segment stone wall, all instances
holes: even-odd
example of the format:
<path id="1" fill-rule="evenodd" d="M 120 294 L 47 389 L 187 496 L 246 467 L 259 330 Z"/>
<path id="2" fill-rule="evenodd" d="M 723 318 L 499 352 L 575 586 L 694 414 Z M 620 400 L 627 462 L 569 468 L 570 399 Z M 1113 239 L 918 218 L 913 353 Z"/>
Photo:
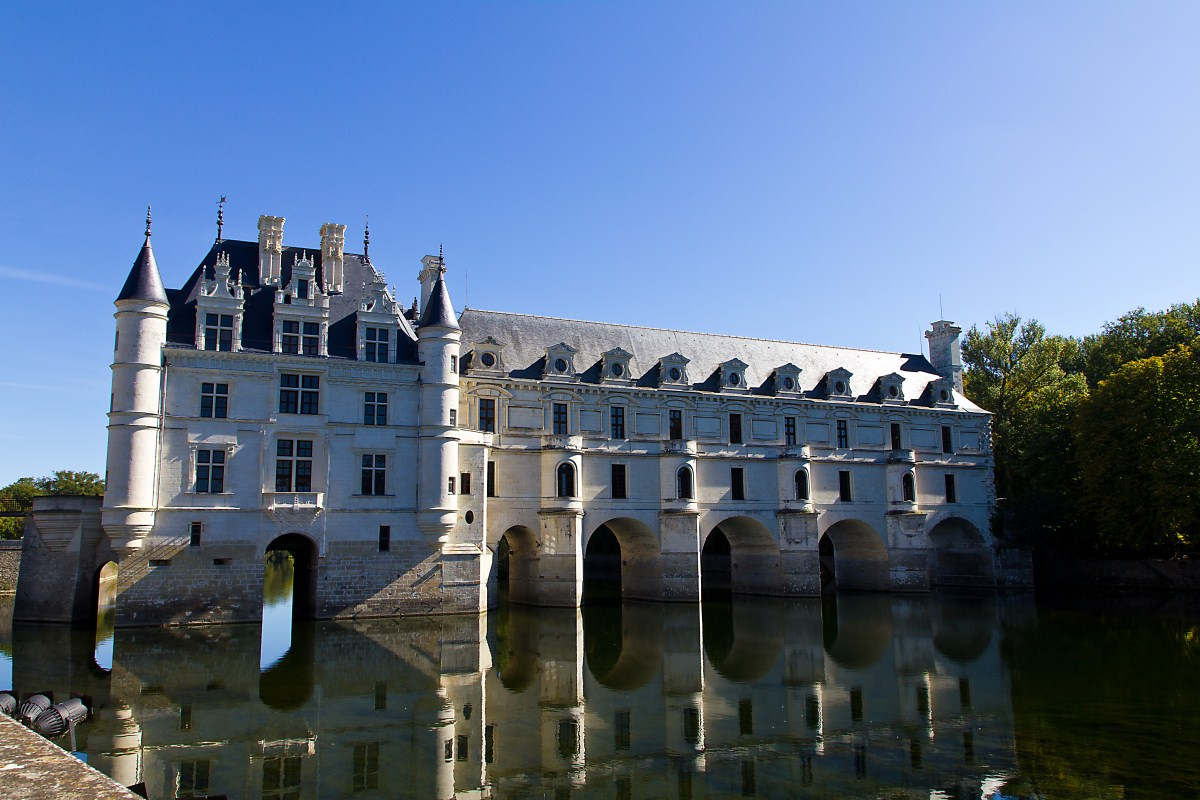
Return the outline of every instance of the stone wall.
<path id="1" fill-rule="evenodd" d="M 21 558 L 22 544 L 20 540 L 0 542 L 0 594 L 15 594 Z"/>

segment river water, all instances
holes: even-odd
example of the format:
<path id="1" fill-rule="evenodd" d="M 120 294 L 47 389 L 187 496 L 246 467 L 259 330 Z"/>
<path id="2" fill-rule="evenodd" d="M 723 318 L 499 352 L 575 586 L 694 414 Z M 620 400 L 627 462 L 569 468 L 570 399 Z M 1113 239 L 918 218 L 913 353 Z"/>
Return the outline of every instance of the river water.
<path id="1" fill-rule="evenodd" d="M 1200 796 L 1200 618 L 1193 603 L 1152 598 L 1034 600 L 1028 596 L 898 596 L 854 594 L 799 600 L 724 598 L 696 605 L 629 604 L 554 611 L 507 606 L 486 616 L 291 624 L 289 575 L 269 584 L 264 624 L 113 631 L 102 614 L 100 631 L 10 625 L 11 598 L 0 598 L 0 687 L 86 696 L 96 714 L 79 728 L 78 746 L 90 763 L 128 785 L 144 780 L 152 800 L 213 794 L 239 798 L 783 798 L 1195 798 Z"/>

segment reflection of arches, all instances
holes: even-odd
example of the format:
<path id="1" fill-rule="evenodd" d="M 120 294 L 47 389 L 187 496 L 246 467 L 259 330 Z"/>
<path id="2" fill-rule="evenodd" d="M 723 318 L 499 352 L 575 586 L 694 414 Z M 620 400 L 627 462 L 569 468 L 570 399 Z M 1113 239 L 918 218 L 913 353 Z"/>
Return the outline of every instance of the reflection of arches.
<path id="1" fill-rule="evenodd" d="M 662 606 L 637 603 L 620 603 L 608 605 L 585 605 L 581 611 L 584 637 L 585 660 L 590 674 L 602 685 L 615 691 L 630 691 L 641 687 L 654 678 L 662 661 Z"/>
<path id="2" fill-rule="evenodd" d="M 512 526 L 503 534 L 496 547 L 496 579 L 501 599 L 507 595 L 508 601 L 515 603 L 536 603 L 536 560 L 535 555 L 537 544 L 533 531 L 523 526 Z"/>
<path id="3" fill-rule="evenodd" d="M 585 542 L 583 567 L 586 594 L 588 577 L 598 578 L 603 572 L 612 586 L 612 596 L 627 599 L 662 599 L 662 574 L 658 538 L 646 524 L 636 519 L 623 517 L 608 520 L 594 529 Z M 619 596 L 615 590 L 619 584 Z"/>
<path id="4" fill-rule="evenodd" d="M 745 594 L 771 594 L 780 592 L 779 565 L 779 548 L 771 531 L 762 523 L 750 517 L 740 516 L 723 520 L 706 535 L 702 551 L 702 592 L 707 589 L 703 582 L 706 575 L 720 586 L 721 573 L 726 570 L 724 559 L 728 558 L 727 579 L 730 592 Z"/>
<path id="5" fill-rule="evenodd" d="M 572 498 L 576 496 L 575 468 L 571 462 L 564 462 L 558 466 L 556 471 L 557 483 L 557 496 L 560 498 Z"/>
<path id="6" fill-rule="evenodd" d="M 303 706 L 311 697 L 315 679 L 315 624 L 310 620 L 298 620 L 293 623 L 290 647 L 280 659 L 259 674 L 259 697 L 265 705 L 276 710 L 293 711 Z"/>
<path id="7" fill-rule="evenodd" d="M 866 669 L 879 661 L 887 651 L 892 641 L 892 599 L 890 595 L 839 594 L 825 596 L 823 603 L 824 647 L 831 659 L 841 666 L 850 669 Z"/>
<path id="8" fill-rule="evenodd" d="M 989 646 L 996 625 L 994 596 L 956 595 L 952 597 L 934 597 L 933 643 L 938 652 L 952 660 L 964 664 L 972 662 L 979 658 Z"/>
<path id="9" fill-rule="evenodd" d="M 621 577 L 622 553 L 619 541 L 607 526 L 601 525 L 588 539 L 583 560 L 583 579 L 582 604 L 586 606 L 604 602 L 619 602 L 621 595 Z"/>
<path id="10" fill-rule="evenodd" d="M 783 647 L 783 601 L 729 597 L 715 600 L 707 599 L 701 605 L 704 651 L 710 663 L 722 675 L 732 681 L 745 682 L 759 680 L 769 673 L 778 660 Z"/>
<path id="11" fill-rule="evenodd" d="M 501 683 L 505 688 L 514 693 L 520 693 L 532 684 L 539 670 L 539 657 L 537 645 L 537 610 L 515 606 L 502 605 L 497 613 L 488 615 L 489 637 L 494 637 L 493 662 Z"/>
<path id="12" fill-rule="evenodd" d="M 930 530 L 929 537 L 932 548 L 930 583 L 937 585 L 984 585 L 993 583 L 992 554 L 982 533 L 970 521 L 957 517 L 951 517 L 941 521 Z"/>
<path id="13" fill-rule="evenodd" d="M 95 666 L 94 672 L 104 675 L 108 674 L 112 669 L 113 643 L 115 624 L 115 610 L 117 591 L 118 565 L 112 561 L 107 561 L 96 570 L 92 587 L 93 601 L 91 608 L 95 615 L 93 654 L 89 667 Z"/>
<path id="14" fill-rule="evenodd" d="M 872 526 L 860 520 L 850 519 L 837 522 L 825 531 L 821 538 L 820 549 L 822 560 L 822 578 L 840 589 L 883 591 L 890 589 L 888 553 L 882 539 Z"/>
<path id="15" fill-rule="evenodd" d="M 265 549 L 265 553 L 283 550 L 292 556 L 294 567 L 292 609 L 293 620 L 316 618 L 317 608 L 317 565 L 318 551 L 315 542 L 306 535 L 298 533 L 288 533 L 275 538 Z"/>

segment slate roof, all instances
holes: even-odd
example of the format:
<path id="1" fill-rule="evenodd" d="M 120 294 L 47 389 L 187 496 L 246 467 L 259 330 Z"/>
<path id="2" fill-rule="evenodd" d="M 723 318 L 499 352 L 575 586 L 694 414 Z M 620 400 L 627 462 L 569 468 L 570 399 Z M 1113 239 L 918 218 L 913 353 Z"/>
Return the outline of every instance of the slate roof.
<path id="1" fill-rule="evenodd" d="M 168 299 L 154 257 L 150 242 L 150 236 L 148 235 L 115 302 L 127 300 L 136 300 L 167 303 Z"/>
<path id="2" fill-rule="evenodd" d="M 248 351 L 271 352 L 273 344 L 273 315 L 276 286 L 262 286 L 259 270 L 259 247 L 256 241 L 224 240 L 215 244 L 181 288 L 165 292 L 170 304 L 167 339 L 171 346 L 191 347 L 195 342 L 196 302 L 202 275 L 211 280 L 214 276 L 213 269 L 219 253 L 229 254 L 231 274 L 240 281 L 245 295 L 242 334 L 242 349 Z M 343 260 L 343 293 L 330 295 L 329 312 L 328 353 L 331 358 L 357 359 L 357 314 L 360 303 L 377 273 L 372 265 L 361 255 L 346 253 Z M 296 256 L 303 254 L 314 262 L 320 286 L 325 287 L 320 248 L 283 247 L 281 287 L 287 285 Z M 399 363 L 418 363 L 414 331 L 402 314 L 398 319 L 401 328 L 396 357 Z"/>
<path id="3" fill-rule="evenodd" d="M 455 330 L 459 328 L 443 277 L 439 276 L 432 289 L 425 307 L 421 312 L 418 323 L 418 327 L 432 326 L 447 328 Z"/>
<path id="4" fill-rule="evenodd" d="M 720 365 L 736 358 L 746 362 L 745 381 L 751 395 L 774 396 L 774 369 L 791 363 L 800 369 L 799 387 L 807 397 L 825 398 L 825 374 L 842 367 L 853 373 L 850 383 L 856 401 L 879 402 L 876 385 L 880 377 L 896 373 L 903 377 L 903 391 L 909 405 L 929 405 L 928 384 L 941 377 L 924 355 L 887 352 L 651 328 L 471 309 L 466 309 L 460 317 L 464 368 L 470 370 L 473 345 L 491 336 L 503 345 L 502 358 L 509 375 L 515 378 L 539 379 L 543 376 L 547 348 L 563 341 L 579 349 L 574 367 L 583 383 L 600 383 L 602 354 L 619 346 L 634 355 L 629 366 L 636 386 L 658 387 L 659 359 L 676 352 L 689 359 L 687 371 L 693 390 L 719 391 Z M 954 400 L 961 410 L 983 411 L 956 391 Z"/>

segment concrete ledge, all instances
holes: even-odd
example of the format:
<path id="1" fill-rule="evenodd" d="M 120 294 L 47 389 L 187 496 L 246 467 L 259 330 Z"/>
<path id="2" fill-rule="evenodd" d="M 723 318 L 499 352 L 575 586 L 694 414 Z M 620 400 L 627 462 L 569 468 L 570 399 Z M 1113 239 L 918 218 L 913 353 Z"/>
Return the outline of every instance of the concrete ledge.
<path id="1" fill-rule="evenodd" d="M 60 747 L 8 717 L 0 714 L 0 794 L 11 800 L 93 800 L 138 800 L 137 796 L 105 775 L 85 764 Z"/>

